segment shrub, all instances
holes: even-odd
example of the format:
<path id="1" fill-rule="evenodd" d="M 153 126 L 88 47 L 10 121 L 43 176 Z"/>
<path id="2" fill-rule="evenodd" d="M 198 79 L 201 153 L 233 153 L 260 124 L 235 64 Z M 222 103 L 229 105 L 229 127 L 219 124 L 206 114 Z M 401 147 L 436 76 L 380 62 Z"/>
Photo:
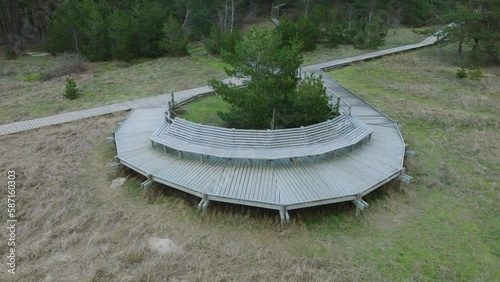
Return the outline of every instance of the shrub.
<path id="1" fill-rule="evenodd" d="M 81 73 L 87 70 L 87 64 L 86 60 L 82 57 L 75 54 L 62 54 L 57 58 L 57 62 L 55 66 L 43 74 L 42 77 L 44 80 L 48 80 L 66 75 L 77 73 Z"/>
<path id="2" fill-rule="evenodd" d="M 298 19 L 296 29 L 297 27 L 297 33 L 300 39 L 303 43 L 302 47 L 302 51 L 311 51 L 316 49 L 316 44 L 319 40 L 320 33 L 318 27 L 307 17 L 303 16 Z"/>
<path id="3" fill-rule="evenodd" d="M 291 44 L 293 39 L 298 37 L 297 25 L 292 21 L 290 19 L 284 18 L 282 19 L 281 19 L 277 27 L 276 28 L 277 33 L 280 34 L 282 41 L 284 45 L 289 45 Z"/>
<path id="4" fill-rule="evenodd" d="M 167 56 L 183 56 L 188 55 L 188 51 L 187 47 L 188 43 L 188 38 L 187 34 L 180 24 L 175 18 L 171 16 L 168 21 L 164 23 L 163 29 L 164 37 L 160 43 L 161 48 L 165 51 Z"/>
<path id="5" fill-rule="evenodd" d="M 66 81 L 65 90 L 63 94 L 64 97 L 68 99 L 73 100 L 79 97 L 79 90 L 74 80 L 70 78 L 66 78 Z"/>
<path id="6" fill-rule="evenodd" d="M 320 34 L 319 29 L 308 17 L 302 16 L 296 22 L 286 19 L 281 20 L 279 24 L 276 29 L 279 35 L 281 35 L 282 41 L 284 45 L 291 45 L 294 40 L 298 39 L 302 41 L 302 51 L 311 51 L 316 48 L 316 44 L 319 40 Z"/>
<path id="7" fill-rule="evenodd" d="M 326 47 L 331 48 L 335 48 L 337 47 L 344 42 L 346 37 L 345 34 L 343 27 L 338 25 L 333 24 L 327 29 L 326 34 Z"/>
<path id="8" fill-rule="evenodd" d="M 479 81 L 483 76 L 483 70 L 481 68 L 477 68 L 473 70 L 469 70 L 468 75 L 471 80 L 475 80 Z"/>
<path id="9" fill-rule="evenodd" d="M 12 60 L 17 58 L 17 54 L 15 50 L 12 47 L 8 46 L 7 46 L 4 51 L 4 58 L 8 60 Z"/>
<path id="10" fill-rule="evenodd" d="M 229 31 L 221 32 L 219 28 L 214 25 L 211 30 L 209 37 L 206 43 L 205 42 L 205 47 L 209 53 L 216 55 L 220 55 L 222 49 L 228 52 L 234 52 L 234 48 L 237 42 L 240 40 L 241 36 L 240 32 L 236 29 L 232 32 Z"/>
<path id="11" fill-rule="evenodd" d="M 460 79 L 466 78 L 468 75 L 468 74 L 464 66 L 462 66 L 462 67 L 458 69 L 456 73 L 456 77 Z"/>

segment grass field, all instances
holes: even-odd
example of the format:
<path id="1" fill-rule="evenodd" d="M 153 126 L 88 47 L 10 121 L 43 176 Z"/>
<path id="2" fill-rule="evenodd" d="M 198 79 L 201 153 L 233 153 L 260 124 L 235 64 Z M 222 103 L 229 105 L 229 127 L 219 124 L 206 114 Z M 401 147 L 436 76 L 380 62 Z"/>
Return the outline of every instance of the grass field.
<path id="1" fill-rule="evenodd" d="M 199 52 L 200 46 L 195 44 L 192 47 L 193 56 L 180 58 L 160 58 L 129 63 L 117 62 L 108 62 L 88 63 L 89 68 L 85 73 L 72 75 L 81 91 L 82 97 L 76 100 L 65 100 L 62 95 L 65 83 L 65 77 L 44 81 L 36 80 L 37 76 L 54 66 L 56 60 L 52 57 L 33 57 L 23 56 L 18 59 L 6 61 L 0 58 L 0 91 L 2 95 L 2 110 L 0 114 L 0 124 L 16 121 L 51 115 L 67 111 L 92 107 L 172 92 L 195 87 L 205 85 L 210 78 L 220 78 L 225 77 L 222 63 L 218 59 Z"/>
<path id="2" fill-rule="evenodd" d="M 6 60 L 0 56 L 0 93 L 2 93 L 2 111 L 0 111 L 0 124 L 46 116 L 79 109 L 83 109 L 92 107 L 172 92 L 195 87 L 205 85 L 210 78 L 220 78 L 225 77 L 224 69 L 226 65 L 218 58 L 208 55 L 202 41 L 189 44 L 189 51 L 192 56 L 179 58 L 137 59 L 129 63 L 114 61 L 89 63 L 87 72 L 72 75 L 81 91 L 82 97 L 76 100 L 68 100 L 62 97 L 66 76 L 46 81 L 40 81 L 41 75 L 48 71 L 56 65 L 56 58 L 50 56 L 46 57 L 38 57 L 22 56 L 15 60 Z M 341 46 L 335 49 L 329 49 L 318 45 L 318 50 L 304 54 L 304 64 L 308 64 L 347 57 L 369 51 L 355 49 L 351 46 Z M 382 48 L 392 47 L 398 45 L 418 42 L 424 38 L 406 28 L 399 28 L 396 34 L 389 32 L 385 44 Z M 273 28 L 271 20 L 262 18 L 257 23 L 257 28 Z"/>
<path id="3" fill-rule="evenodd" d="M 225 102 L 218 96 L 211 95 L 196 100 L 188 103 L 181 107 L 185 110 L 179 116 L 185 119 L 192 122 L 199 123 L 216 126 L 224 126 L 223 121 L 219 117 L 217 113 L 219 111 L 225 112 L 229 109 L 229 104 Z"/>
<path id="4" fill-rule="evenodd" d="M 485 68 L 485 76 L 481 81 L 459 80 L 454 76 L 457 68 L 449 63 L 453 59 L 453 54 L 435 47 L 366 63 L 362 63 L 330 72 L 333 77 L 366 100 L 378 107 L 405 126 L 403 132 L 405 139 L 418 154 L 407 163 L 411 173 L 414 177 L 414 183 L 407 188 L 406 209 L 399 216 L 405 217 L 400 228 L 373 233 L 380 240 L 371 250 L 361 256 L 368 260 L 377 261 L 375 268 L 392 279 L 411 278 L 438 280 L 473 280 L 490 281 L 500 279 L 500 217 L 500 210 L 496 204 L 499 200 L 500 158 L 499 140 L 500 110 L 500 67 Z"/>
<path id="5" fill-rule="evenodd" d="M 370 209 L 357 218 L 351 202 L 290 212 L 292 223 L 286 230 L 279 230 L 279 217 L 277 212 L 213 202 L 206 213 L 200 214 L 196 209 L 199 199 L 159 185 L 145 192 L 139 187 L 144 178 L 128 169 L 110 173 L 106 167 L 116 153 L 113 145 L 104 141 L 127 113 L 119 113 L 0 137 L 0 170 L 5 184 L 8 169 L 17 171 L 17 276 L 8 276 L 6 263 L 0 264 L 0 281 L 318 281 L 500 281 L 500 210 L 499 206 L 500 150 L 498 145 L 500 118 L 500 67 L 485 68 L 482 81 L 457 80 L 453 50 L 432 47 L 418 51 L 358 64 L 329 72 L 335 79 L 404 125 L 403 133 L 405 140 L 418 153 L 405 164 L 414 182 L 398 191 L 398 183 L 392 182 L 367 195 Z M 65 79 L 37 82 L 36 75 L 52 65 L 54 59 L 23 57 L 14 61 L 0 61 L 1 123 L 163 93 L 205 84 L 210 76 L 223 76 L 223 63 L 205 55 L 202 44 L 193 44 L 190 58 L 164 58 L 126 64 L 116 62 L 92 63 L 88 72 L 75 77 L 85 96 L 74 102 L 64 101 L 61 94 Z M 365 51 L 341 49 L 323 49 L 305 55 L 306 63 L 336 59 Z M 148 249 L 147 242 L 152 237 L 168 238 L 181 247 L 178 252 L 162 255 Z M 387 39 L 387 46 L 416 42 L 410 33 L 399 32 L 402 38 Z M 6 260 L 7 232 L 0 232 L 0 256 Z M 117 177 L 127 177 L 123 188 L 110 188 L 110 183 Z M 198 111 L 205 106 L 193 102 L 192 106 Z M 6 189 L 1 189 L 0 197 L 6 198 Z M 0 216 L 6 222 L 5 209 Z"/>
<path id="6" fill-rule="evenodd" d="M 481 81 L 457 80 L 454 75 L 456 69 L 436 47 L 334 70 L 331 74 L 342 83 L 402 123 L 405 140 L 417 151 L 416 157 L 407 161 L 406 167 L 415 180 L 400 193 L 393 182 L 368 195 L 370 210 L 358 218 L 351 203 L 293 211 L 291 227 L 279 231 L 279 218 L 276 212 L 212 202 L 207 214 L 198 214 L 196 207 L 198 199 L 172 189 L 156 186 L 145 193 L 138 186 L 143 179 L 130 170 L 107 172 L 106 165 L 115 155 L 114 146 L 103 141 L 126 114 L 121 113 L 0 137 L 0 147 L 2 175 L 12 169 L 17 171 L 18 231 L 17 236 L 18 276 L 6 276 L 6 263 L 0 265 L 1 281 L 301 281 L 499 281 L 500 258 L 499 179 L 500 163 L 498 113 L 500 102 L 498 94 L 500 71 L 498 67 L 485 69 L 485 77 Z M 148 249 L 147 242 L 150 237 L 167 237 L 182 248 L 176 253 L 161 255 Z M 109 188 L 112 179 L 124 176 L 128 178 L 123 188 Z M 6 232 L 0 232 L 0 256 L 6 257 Z M 6 197 L 6 190 L 2 188 L 1 197 Z"/>
<path id="7" fill-rule="evenodd" d="M 336 48 L 327 48 L 320 44 L 319 43 L 316 50 L 304 53 L 304 65 L 307 65 L 332 60 L 345 58 L 362 54 L 367 53 L 374 50 L 366 49 L 364 50 L 360 49 L 356 49 L 351 45 L 341 45 Z M 386 49 L 409 44 L 418 43 L 427 37 L 426 35 L 418 34 L 414 30 L 418 31 L 423 29 L 415 29 L 402 27 L 397 29 L 395 34 L 393 29 L 390 29 L 387 34 L 384 45 L 380 46 L 378 50 Z"/>

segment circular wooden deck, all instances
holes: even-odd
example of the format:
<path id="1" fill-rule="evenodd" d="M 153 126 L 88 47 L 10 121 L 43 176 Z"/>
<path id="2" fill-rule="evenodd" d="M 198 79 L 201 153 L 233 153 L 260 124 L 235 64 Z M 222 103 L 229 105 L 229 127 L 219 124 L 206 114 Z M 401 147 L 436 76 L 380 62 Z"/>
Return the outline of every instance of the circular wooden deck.
<path id="1" fill-rule="evenodd" d="M 322 70 L 351 63 L 355 61 L 371 59 L 385 55 L 423 47 L 435 43 L 435 38 L 431 37 L 418 44 L 399 47 L 350 58 L 303 67 L 302 71 L 322 76 L 323 82 L 328 91 L 342 100 L 343 105 L 361 125 L 366 125 L 371 138 L 369 142 L 360 142 L 366 135 L 349 146 L 343 146 L 330 150 L 307 153 L 290 151 L 278 157 L 265 157 L 269 151 L 257 146 L 259 133 L 253 134 L 251 140 L 243 147 L 244 154 L 238 154 L 238 146 L 231 148 L 234 140 L 228 137 L 224 140 L 206 142 L 206 138 L 215 136 L 214 132 L 225 135 L 225 130 L 202 127 L 180 120 L 175 126 L 178 132 L 168 132 L 172 124 L 165 124 L 164 108 L 145 108 L 133 110 L 116 131 L 114 137 L 117 149 L 116 163 L 111 166 L 125 165 L 148 177 L 142 186 L 146 188 L 153 182 L 158 182 L 194 195 L 201 198 L 199 209 L 206 209 L 210 201 L 218 201 L 278 210 L 284 223 L 289 219 L 287 211 L 296 209 L 352 200 L 359 211 L 369 207 L 362 197 L 384 184 L 396 178 L 407 182 L 412 178 L 406 175 L 403 163 L 405 152 L 405 144 L 400 132 L 398 124 L 326 75 Z M 200 135 L 199 130 L 208 131 Z M 163 146 L 151 146 L 157 143 Z M 301 149 L 309 147 L 305 145 Z"/>

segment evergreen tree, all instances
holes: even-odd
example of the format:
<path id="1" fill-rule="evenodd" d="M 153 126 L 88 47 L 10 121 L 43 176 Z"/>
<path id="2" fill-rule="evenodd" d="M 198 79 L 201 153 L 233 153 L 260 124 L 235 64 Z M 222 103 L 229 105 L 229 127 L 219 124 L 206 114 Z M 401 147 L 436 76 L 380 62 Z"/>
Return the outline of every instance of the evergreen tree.
<path id="1" fill-rule="evenodd" d="M 130 59 L 138 55 L 134 45 L 132 33 L 132 26 L 131 17 L 124 12 L 120 10 L 114 10 L 111 15 L 110 19 L 109 30 L 109 34 L 111 46 L 111 51 L 113 58 L 119 59 L 126 60 Z"/>
<path id="2" fill-rule="evenodd" d="M 182 28 L 179 22 L 172 16 L 170 16 L 167 22 L 164 24 L 163 29 L 164 37 L 161 41 L 161 47 L 165 53 L 169 56 L 183 56 L 188 54 L 187 46 L 188 42 L 186 32 Z"/>
<path id="3" fill-rule="evenodd" d="M 321 77 L 314 77 L 311 75 L 298 83 L 297 87 L 296 94 L 293 100 L 293 111 L 289 116 L 285 118 L 287 127 L 299 127 L 303 125 L 309 125 L 322 122 L 333 117 L 332 108 L 329 106 L 331 99 L 326 93 Z"/>
<path id="4" fill-rule="evenodd" d="M 86 27 L 86 11 L 80 1 L 70 0 L 61 4 L 55 12 L 48 26 L 45 40 L 44 41 L 44 46 L 47 51 L 54 54 L 57 53 L 71 51 L 71 52 L 80 53 L 83 36 L 82 30 Z"/>
<path id="5" fill-rule="evenodd" d="M 470 54 L 474 59 L 474 64 L 489 63 L 496 63 L 500 62 L 500 0 L 475 0 L 462 3 L 457 3 L 454 9 L 445 17 L 450 23 L 445 30 L 452 42 L 456 42 L 458 56 L 463 56 L 463 45 L 468 44 L 471 50 Z"/>
<path id="6" fill-rule="evenodd" d="M 349 31 L 348 32 L 348 36 L 350 36 L 350 40 L 356 48 L 372 48 L 372 49 L 384 44 L 386 33 L 387 35 L 388 27 L 384 20 L 385 10 L 381 8 L 381 4 L 375 0 L 371 0 L 367 3 L 363 1 L 355 1 L 353 9 L 353 22 Z"/>
<path id="7" fill-rule="evenodd" d="M 205 44 L 207 51 L 212 54 L 219 55 L 221 52 L 221 50 L 225 50 L 227 52 L 234 52 L 234 48 L 236 43 L 240 40 L 241 36 L 240 32 L 236 28 L 232 31 L 221 31 L 217 25 L 213 25 L 209 36 Z"/>
<path id="8" fill-rule="evenodd" d="M 87 10 L 89 16 L 86 23 L 86 28 L 82 31 L 85 38 L 82 48 L 84 54 L 92 61 L 106 60 L 111 56 L 110 51 L 108 31 L 108 22 L 95 2 L 91 0 L 85 0 L 84 3 L 85 10 Z"/>
<path id="9" fill-rule="evenodd" d="M 315 24 L 306 16 L 303 16 L 298 19 L 297 24 L 297 30 L 298 38 L 303 42 L 302 51 L 311 51 L 316 49 L 316 45 L 319 39 L 319 34 L 320 36 L 319 30 Z"/>
<path id="10" fill-rule="evenodd" d="M 405 19 L 404 23 L 411 26 L 418 27 L 424 26 L 429 19 L 433 17 L 432 12 L 431 5 L 429 0 L 408 0 L 402 2 L 403 7 L 404 19 Z"/>
<path id="11" fill-rule="evenodd" d="M 287 45 L 283 45 L 280 34 L 276 31 L 260 30 L 255 29 L 243 36 L 242 40 L 236 44 L 234 53 L 222 52 L 222 56 L 230 63 L 231 68 L 226 70 L 227 75 L 251 79 L 244 82 L 246 87 L 241 88 L 215 80 L 211 80 L 210 84 L 223 99 L 231 104 L 229 112 L 218 114 L 231 127 L 261 129 L 269 128 L 273 123 L 273 128 L 294 127 L 323 121 L 331 116 L 331 110 L 325 115 L 324 109 L 328 108 L 328 101 L 321 80 L 309 77 L 299 84 L 298 73 L 298 68 L 302 62 L 302 56 L 300 52 L 301 44 L 296 39 Z M 308 111 L 307 117 L 303 112 Z"/>
<path id="12" fill-rule="evenodd" d="M 293 21 L 287 18 L 281 18 L 278 25 L 276 28 L 276 30 L 280 36 L 283 43 L 283 44 L 288 45 L 292 43 L 292 41 L 298 37 L 298 33 L 297 26 Z"/>
<path id="13" fill-rule="evenodd" d="M 63 93 L 63 96 L 68 99 L 72 100 L 77 99 L 80 95 L 80 93 L 75 81 L 71 78 L 66 78 L 66 82 L 65 89 Z"/>
<path id="14" fill-rule="evenodd" d="M 162 54 L 159 43 L 164 34 L 162 29 L 165 18 L 165 10 L 161 7 L 160 3 L 155 0 L 136 0 L 136 1 L 130 12 L 131 20 L 130 18 L 132 30 L 131 35 L 134 48 L 136 53 L 141 56 L 152 57 L 156 57 Z"/>
<path id="15" fill-rule="evenodd" d="M 281 36 L 284 45 L 291 45 L 294 40 L 298 39 L 302 41 L 302 51 L 310 51 L 314 50 L 319 39 L 319 30 L 312 20 L 305 16 L 300 16 L 296 23 L 288 19 L 282 19 L 277 27 L 277 31 Z"/>

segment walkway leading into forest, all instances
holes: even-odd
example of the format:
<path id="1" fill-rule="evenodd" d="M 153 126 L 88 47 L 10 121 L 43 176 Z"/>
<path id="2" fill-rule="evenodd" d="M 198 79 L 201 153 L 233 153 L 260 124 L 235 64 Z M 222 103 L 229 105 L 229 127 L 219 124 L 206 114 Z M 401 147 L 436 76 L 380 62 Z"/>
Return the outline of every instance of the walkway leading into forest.
<path id="1" fill-rule="evenodd" d="M 160 95 L 97 107 L 75 111 L 44 117 L 0 125 L 0 136 L 20 132 L 26 131 L 43 127 L 61 124 L 78 120 L 137 108 L 154 107 L 160 105 L 164 105 L 170 100 L 170 94 Z M 419 43 L 373 52 L 343 59 L 305 66 L 303 70 L 311 73 L 315 73 L 332 68 L 337 67 L 344 66 L 354 62 L 375 59 L 387 55 L 395 54 L 428 46 L 436 43 L 437 39 L 434 35 Z M 212 89 L 207 86 L 199 87 L 175 92 L 176 100 L 181 101 L 204 94 L 211 93 Z M 231 80 L 234 83 L 241 83 L 234 79 L 225 79 L 225 81 Z"/>
<path id="2" fill-rule="evenodd" d="M 408 182 L 412 178 L 405 174 L 403 163 L 406 151 L 406 146 L 396 122 L 348 90 L 324 73 L 323 70 L 346 65 L 353 62 L 371 59 L 415 49 L 436 43 L 436 38 L 431 37 L 419 43 L 370 53 L 350 58 L 301 67 L 301 75 L 307 73 L 322 77 L 324 85 L 330 94 L 341 99 L 341 112 L 354 116 L 372 132 L 370 140 L 366 142 L 358 142 L 348 148 L 342 148 L 316 154 L 303 154 L 299 151 L 288 154 L 286 158 L 275 158 L 271 155 L 261 156 L 254 156 L 255 152 L 250 150 L 245 156 L 231 154 L 227 156 L 227 151 L 234 146 L 244 150 L 268 135 L 266 131 L 244 132 L 251 138 L 251 142 L 240 137 L 235 140 L 235 134 L 200 125 L 190 124 L 193 128 L 180 130 L 174 139 L 170 136 L 163 136 L 165 140 L 155 140 L 159 131 L 175 128 L 176 118 L 172 124 L 165 121 L 165 109 L 157 107 L 133 110 L 115 132 L 114 137 L 117 150 L 115 161 L 110 167 L 127 166 L 148 178 L 141 186 L 147 189 L 154 181 L 196 196 L 201 198 L 198 208 L 205 210 L 210 201 L 230 203 L 278 210 L 283 224 L 289 220 L 288 211 L 303 208 L 348 201 L 352 201 L 360 212 L 369 206 L 362 198 L 367 194 L 393 179 Z M 216 147 L 224 153 L 218 154 L 213 148 L 213 141 L 223 138 L 226 145 Z M 304 150 L 312 149 L 305 145 Z"/>
<path id="3" fill-rule="evenodd" d="M 61 124 L 87 118 L 104 115 L 116 112 L 125 111 L 137 108 L 142 108 L 155 107 L 159 105 L 165 105 L 170 99 L 170 93 L 166 94 L 112 104 L 81 110 L 74 111 L 55 115 L 1 125 L 0 126 L 0 136 L 20 132 L 26 131 L 43 127 Z M 194 97 L 213 92 L 213 90 L 208 86 L 199 87 L 175 92 L 175 99 L 179 101 L 183 101 Z M 222 81 L 230 81 L 238 85 L 242 83 L 237 79 L 231 78 L 227 78 Z"/>
<path id="4" fill-rule="evenodd" d="M 406 147 L 397 123 L 393 120 L 354 94 L 324 73 L 324 70 L 347 65 L 354 62 L 368 60 L 429 46 L 437 42 L 437 38 L 432 36 L 419 43 L 378 51 L 343 59 L 305 66 L 300 69 L 301 75 L 307 73 L 322 77 L 324 85 L 330 94 L 341 99 L 341 112 L 351 114 L 372 131 L 370 141 L 354 144 L 350 149 L 346 148 L 323 154 L 282 159 L 248 159 L 228 158 L 212 155 L 204 157 L 191 153 L 174 152 L 152 146 L 150 137 L 165 124 L 164 107 L 170 99 L 171 95 L 167 94 L 24 121 L 0 125 L 0 135 L 4 135 L 116 112 L 133 109 L 113 135 L 117 150 L 117 157 L 111 167 L 127 166 L 148 178 L 142 185 L 145 189 L 155 181 L 202 198 L 199 209 L 206 209 L 210 201 L 225 202 L 278 210 L 283 224 L 289 220 L 289 210 L 347 201 L 352 201 L 360 212 L 369 206 L 362 197 L 386 183 L 397 178 L 403 181 L 407 181 L 412 178 L 406 175 L 403 165 Z M 210 87 L 204 86 L 176 92 L 175 97 L 176 102 L 183 102 L 214 91 Z M 227 78 L 226 80 L 241 85 L 241 80 Z"/>

